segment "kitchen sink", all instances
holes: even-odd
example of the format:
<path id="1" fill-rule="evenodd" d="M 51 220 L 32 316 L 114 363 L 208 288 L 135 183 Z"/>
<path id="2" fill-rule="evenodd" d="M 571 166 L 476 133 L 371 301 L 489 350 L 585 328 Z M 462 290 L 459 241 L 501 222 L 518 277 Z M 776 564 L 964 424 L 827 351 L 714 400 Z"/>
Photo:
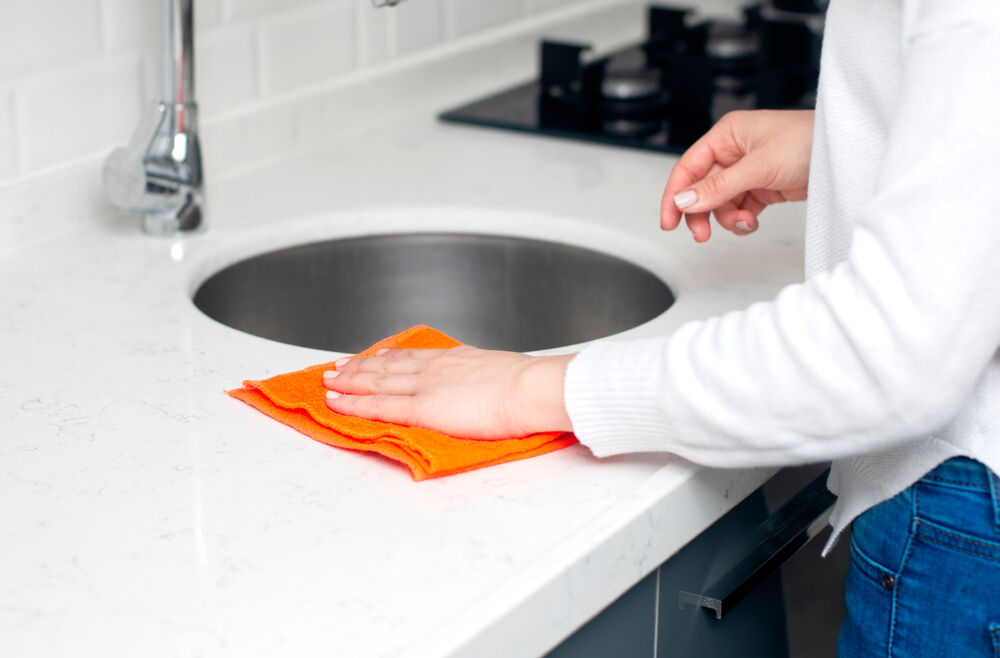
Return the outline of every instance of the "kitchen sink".
<path id="1" fill-rule="evenodd" d="M 579 343 L 624 331 L 654 318 L 670 307 L 675 298 L 666 284 L 644 268 L 605 253 L 556 243 L 515 237 L 450 233 L 405 233 L 330 240 L 277 250 L 240 261 L 213 274 L 196 291 L 193 302 L 205 314 L 226 325 L 248 333 L 289 344 L 346 353 L 359 352 L 381 338 L 416 324 L 428 324 L 466 343 L 493 349 L 531 351 Z"/>

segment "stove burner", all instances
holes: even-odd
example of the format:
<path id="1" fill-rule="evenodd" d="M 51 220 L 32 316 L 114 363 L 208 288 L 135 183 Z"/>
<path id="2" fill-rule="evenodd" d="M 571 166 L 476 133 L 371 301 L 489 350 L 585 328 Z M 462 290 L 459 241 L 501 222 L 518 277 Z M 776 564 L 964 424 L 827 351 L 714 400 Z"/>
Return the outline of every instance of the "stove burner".
<path id="1" fill-rule="evenodd" d="M 584 58 L 588 44 L 542 41 L 540 52 L 540 78 L 440 115 L 446 120 L 675 153 L 682 152 L 726 112 L 738 109 L 771 108 L 802 108 L 813 107 L 826 0 L 761 0 L 743 10 L 742 19 L 698 19 L 693 10 L 648 7 L 648 40 L 599 58 Z"/>
<path id="2" fill-rule="evenodd" d="M 653 135 L 661 131 L 663 127 L 662 121 L 619 118 L 602 121 L 601 126 L 602 130 L 607 134 L 629 139 L 636 139 Z"/>
<path id="3" fill-rule="evenodd" d="M 652 99 L 658 97 L 662 92 L 662 76 L 659 70 L 644 68 L 645 69 L 622 71 L 606 71 L 601 84 L 601 94 L 603 98 L 616 101 L 639 101 Z"/>
<path id="4" fill-rule="evenodd" d="M 662 74 L 658 69 L 642 68 L 631 70 L 615 70 L 605 71 L 600 87 L 600 99 L 595 109 L 602 118 L 615 117 L 646 120 L 655 119 L 657 124 L 656 132 L 659 128 L 659 123 L 666 115 L 669 105 L 669 93 L 663 89 Z M 611 130 L 616 134 L 624 134 L 623 129 L 619 127 Z M 624 132 L 636 132 L 634 128 Z M 644 128 L 643 132 L 652 129 Z"/>
<path id="5" fill-rule="evenodd" d="M 720 93 L 731 94 L 736 95 L 747 94 L 751 92 L 751 82 L 743 77 L 736 75 L 724 75 L 720 74 L 715 77 L 715 90 Z"/>
<path id="6" fill-rule="evenodd" d="M 743 22 L 718 20 L 710 22 L 707 27 L 708 31 L 705 46 L 705 54 L 711 58 L 723 61 L 733 61 L 755 59 L 760 51 L 760 40 L 758 35 L 748 31 Z"/>

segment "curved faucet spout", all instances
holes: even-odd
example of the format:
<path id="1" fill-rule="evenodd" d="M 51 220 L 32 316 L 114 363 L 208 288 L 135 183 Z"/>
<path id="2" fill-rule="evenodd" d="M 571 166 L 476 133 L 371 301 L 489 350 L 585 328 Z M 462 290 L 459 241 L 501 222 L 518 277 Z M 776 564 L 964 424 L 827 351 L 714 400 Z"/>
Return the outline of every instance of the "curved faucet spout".
<path id="1" fill-rule="evenodd" d="M 105 188 L 112 203 L 123 208 L 144 213 L 143 227 L 146 232 L 163 236 L 195 229 L 202 225 L 204 210 L 203 171 L 198 128 L 198 109 L 195 97 L 195 56 L 193 22 L 193 0 L 161 0 L 161 99 L 146 112 L 128 145 L 114 149 L 105 161 L 103 175 Z M 401 0 L 372 0 L 375 6 L 394 5 Z"/>
<path id="2" fill-rule="evenodd" d="M 192 230 L 200 226 L 203 218 L 203 171 L 198 131 L 198 112 L 194 92 L 193 0 L 161 0 L 161 89 L 163 97 L 146 112 L 128 145 L 114 149 L 106 160 L 103 174 L 105 187 L 111 201 L 117 206 L 144 213 L 143 229 L 149 233 L 163 235 Z"/>

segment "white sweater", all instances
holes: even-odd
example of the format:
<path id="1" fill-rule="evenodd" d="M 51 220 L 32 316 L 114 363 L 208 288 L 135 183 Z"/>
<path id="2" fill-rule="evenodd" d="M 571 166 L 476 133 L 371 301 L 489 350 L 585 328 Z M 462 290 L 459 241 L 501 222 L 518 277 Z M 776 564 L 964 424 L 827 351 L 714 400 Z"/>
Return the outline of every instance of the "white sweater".
<path id="1" fill-rule="evenodd" d="M 999 0 L 832 0 L 827 17 L 808 196 L 805 283 L 788 286 L 773 301 L 681 327 L 670 336 L 630 341 L 601 341 L 587 347 L 569 364 L 565 384 L 566 403 L 577 437 L 598 456 L 641 451 L 669 451 L 700 464 L 717 467 L 776 466 L 836 459 L 828 485 L 839 497 L 830 522 L 835 529 L 828 548 L 856 515 L 903 490 L 941 461 L 957 455 L 973 456 L 1000 474 L 1000 9 Z"/>

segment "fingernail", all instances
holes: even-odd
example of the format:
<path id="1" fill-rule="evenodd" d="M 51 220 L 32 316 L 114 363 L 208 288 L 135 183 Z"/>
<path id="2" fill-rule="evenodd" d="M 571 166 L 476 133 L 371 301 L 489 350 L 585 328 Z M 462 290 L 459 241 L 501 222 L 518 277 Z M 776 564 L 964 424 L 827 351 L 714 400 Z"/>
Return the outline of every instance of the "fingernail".
<path id="1" fill-rule="evenodd" d="M 388 348 L 383 348 L 376 351 L 376 356 L 380 356 L 390 351 Z"/>
<path id="2" fill-rule="evenodd" d="M 329 400 L 334 400 L 339 398 L 342 394 L 338 392 L 332 391 L 327 391 L 326 394 L 326 399 Z"/>
<path id="3" fill-rule="evenodd" d="M 754 231 L 746 221 L 741 220 L 736 222 L 734 226 L 738 230 L 744 233 L 749 233 Z"/>
<path id="4" fill-rule="evenodd" d="M 676 207 L 681 210 L 691 206 L 697 201 L 697 193 L 693 190 L 688 190 L 675 195 L 673 199 Z"/>
<path id="5" fill-rule="evenodd" d="M 326 380 L 332 379 L 342 374 L 338 371 L 334 371 L 325 371 L 323 374 L 323 379 Z"/>
<path id="6" fill-rule="evenodd" d="M 345 357 L 335 361 L 334 365 L 338 368 L 340 368 L 346 365 L 352 359 L 349 357 Z"/>

